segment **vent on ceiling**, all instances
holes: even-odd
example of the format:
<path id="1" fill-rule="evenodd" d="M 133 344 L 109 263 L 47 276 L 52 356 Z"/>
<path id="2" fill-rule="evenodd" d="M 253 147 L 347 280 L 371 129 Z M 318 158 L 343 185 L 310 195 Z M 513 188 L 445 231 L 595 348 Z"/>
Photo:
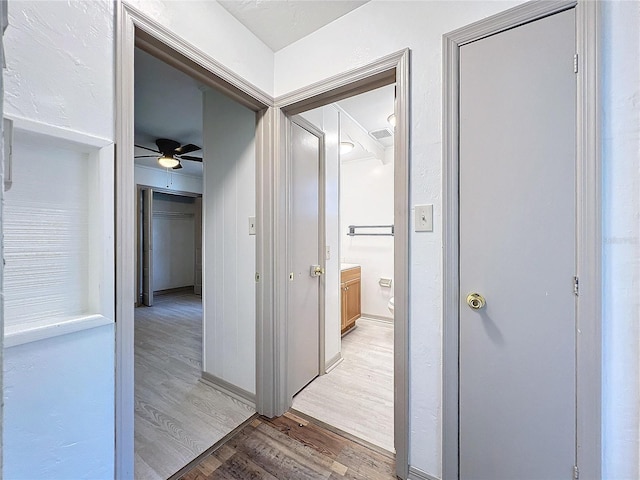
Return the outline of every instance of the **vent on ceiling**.
<path id="1" fill-rule="evenodd" d="M 390 129 L 387 128 L 376 130 L 369 132 L 369 135 L 373 138 L 378 141 L 383 139 L 392 137 L 393 135 Z"/>

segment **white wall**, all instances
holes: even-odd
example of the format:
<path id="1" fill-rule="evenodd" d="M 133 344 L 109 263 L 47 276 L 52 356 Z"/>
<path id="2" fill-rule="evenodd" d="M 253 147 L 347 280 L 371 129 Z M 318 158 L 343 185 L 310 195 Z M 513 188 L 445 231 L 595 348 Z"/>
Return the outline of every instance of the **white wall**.
<path id="1" fill-rule="evenodd" d="M 4 349 L 5 388 L 4 392 L 5 412 L 3 447 L 5 478 L 37 477 L 42 478 L 113 478 L 114 447 L 114 343 L 113 324 Z M 46 2 L 25 0 L 9 2 L 9 27 L 4 38 L 7 68 L 4 72 L 4 114 L 83 132 L 106 139 L 112 139 L 114 129 L 113 2 L 106 0 L 87 2 Z"/>
<path id="2" fill-rule="evenodd" d="M 255 216 L 255 113 L 215 91 L 206 91 L 204 103 L 204 148 L 203 243 L 204 371 L 248 392 L 255 393 L 255 322 L 256 316 L 255 275 L 256 269 L 255 236 L 249 234 L 249 216 Z"/>
<path id="3" fill-rule="evenodd" d="M 362 282 L 361 287 L 361 310 L 363 316 L 392 318 L 387 306 L 390 299 L 393 295 L 393 288 L 384 288 L 379 285 L 379 278 L 394 278 L 394 236 L 347 236 L 348 225 L 394 225 L 394 163 L 383 164 L 381 159 L 373 159 L 341 162 L 340 177 L 340 233 L 341 249 L 340 254 L 342 261 L 361 265 Z"/>
<path id="4" fill-rule="evenodd" d="M 154 192 L 153 207 L 153 290 L 157 291 L 194 285 L 195 265 L 195 207 L 194 198 L 173 195 Z"/>
<path id="5" fill-rule="evenodd" d="M 114 477 L 113 465 L 114 371 L 114 324 L 104 326 L 9 348 L 4 351 L 4 427 L 3 436 L 4 478 L 9 479 L 109 479 Z"/>
<path id="6" fill-rule="evenodd" d="M 464 2 L 390 2 L 374 0 L 275 54 L 275 89 L 278 96 L 364 64 L 405 47 L 411 48 L 411 123 L 412 141 L 410 205 L 434 203 L 434 233 L 412 234 L 410 240 L 410 363 L 410 465 L 437 477 L 441 475 L 442 389 L 442 257 L 441 205 L 442 119 L 442 34 L 476 21 L 521 2 L 468 1 Z M 605 147 L 604 152 L 604 321 L 604 435 L 605 472 L 610 479 L 638 479 L 638 326 L 639 311 L 638 296 L 640 250 L 638 246 L 639 214 L 638 187 L 638 32 L 640 28 L 637 2 L 604 2 Z"/>
<path id="7" fill-rule="evenodd" d="M 329 253 L 329 258 L 325 258 L 325 274 L 323 279 L 325 288 L 325 367 L 329 367 L 338 360 L 341 352 L 341 337 L 340 333 L 341 323 L 340 268 L 339 207 L 339 127 L 340 117 L 336 108 L 330 105 L 306 112 L 300 115 L 325 133 L 325 240 Z"/>
<path id="8" fill-rule="evenodd" d="M 603 479 L 640 479 L 638 426 L 639 422 L 639 363 L 640 276 L 640 2 L 608 2 L 603 5 L 603 112 L 603 301 Z"/>
<path id="9" fill-rule="evenodd" d="M 203 192 L 202 185 L 202 178 L 194 176 L 181 174 L 174 172 L 167 172 L 166 170 L 139 165 L 135 165 L 134 172 L 135 184 L 140 185 L 147 186 L 181 192 L 187 192 L 200 194 Z"/>

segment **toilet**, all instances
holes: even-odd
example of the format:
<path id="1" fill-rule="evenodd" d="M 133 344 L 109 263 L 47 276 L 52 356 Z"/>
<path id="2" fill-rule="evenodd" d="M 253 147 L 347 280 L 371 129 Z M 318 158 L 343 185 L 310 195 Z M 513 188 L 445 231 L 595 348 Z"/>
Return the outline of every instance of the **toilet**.
<path id="1" fill-rule="evenodd" d="M 387 306 L 388 306 L 389 311 L 390 311 L 393 317 L 394 313 L 394 297 L 391 297 L 389 301 Z"/>

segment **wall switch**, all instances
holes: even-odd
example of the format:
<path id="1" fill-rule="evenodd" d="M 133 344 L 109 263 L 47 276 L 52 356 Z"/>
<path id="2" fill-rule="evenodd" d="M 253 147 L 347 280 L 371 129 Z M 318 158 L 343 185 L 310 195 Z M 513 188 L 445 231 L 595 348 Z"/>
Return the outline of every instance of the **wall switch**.
<path id="1" fill-rule="evenodd" d="M 327 245 L 326 248 L 326 260 L 330 260 L 331 256 L 330 251 L 330 246 Z"/>
<path id="2" fill-rule="evenodd" d="M 249 235 L 256 235 L 256 221 L 255 216 L 251 216 L 253 217 L 249 217 Z"/>
<path id="3" fill-rule="evenodd" d="M 415 205 L 415 232 L 433 232 L 433 207 L 432 203 L 427 205 Z"/>

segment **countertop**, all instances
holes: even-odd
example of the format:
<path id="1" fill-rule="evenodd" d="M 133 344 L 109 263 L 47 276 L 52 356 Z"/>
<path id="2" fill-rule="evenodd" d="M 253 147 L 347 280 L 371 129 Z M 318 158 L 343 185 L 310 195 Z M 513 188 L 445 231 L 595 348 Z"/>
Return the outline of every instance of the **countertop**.
<path id="1" fill-rule="evenodd" d="M 360 267 L 360 264 L 342 263 L 341 264 L 341 271 L 350 269 L 358 267 Z"/>

